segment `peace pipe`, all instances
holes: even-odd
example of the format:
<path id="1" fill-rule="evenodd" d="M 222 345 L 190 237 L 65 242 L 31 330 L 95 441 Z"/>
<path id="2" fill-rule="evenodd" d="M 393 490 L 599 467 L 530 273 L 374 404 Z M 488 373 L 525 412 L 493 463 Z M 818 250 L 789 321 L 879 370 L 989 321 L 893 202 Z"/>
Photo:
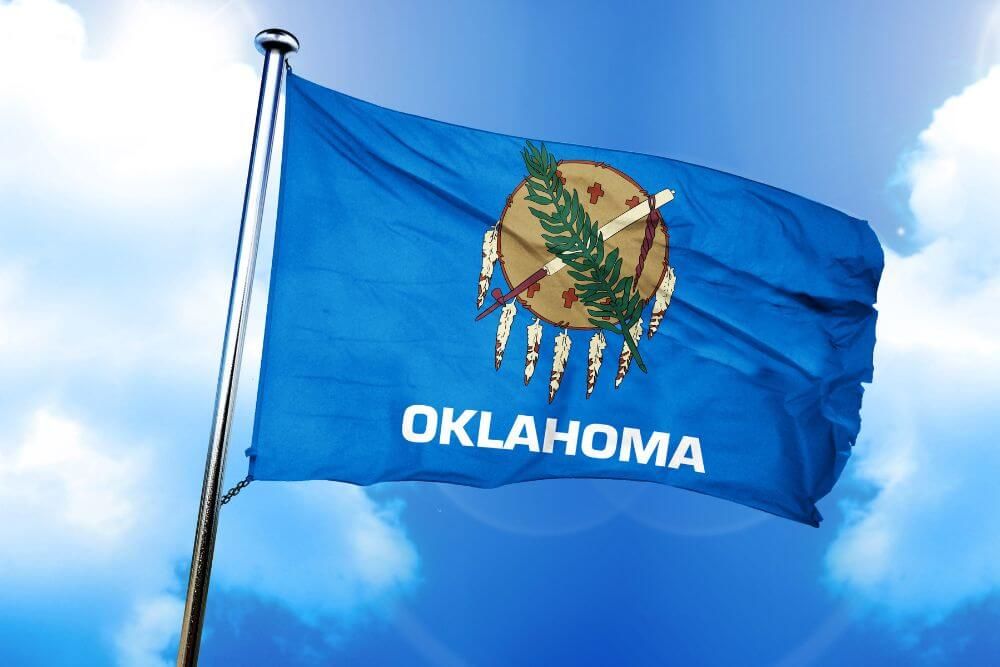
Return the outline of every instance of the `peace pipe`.
<path id="1" fill-rule="evenodd" d="M 599 233 L 604 240 L 608 240 L 621 231 L 655 211 L 660 207 L 673 200 L 675 194 L 672 190 L 664 189 L 646 200 L 637 204 L 609 222 L 599 229 Z M 476 321 L 481 320 L 499 307 L 512 301 L 516 296 L 544 278 L 556 273 L 564 268 L 566 264 L 558 256 L 533 273 L 506 294 L 502 293 L 498 287 L 491 292 L 495 302 L 476 316 Z M 643 207 L 644 202 L 648 208 Z"/>

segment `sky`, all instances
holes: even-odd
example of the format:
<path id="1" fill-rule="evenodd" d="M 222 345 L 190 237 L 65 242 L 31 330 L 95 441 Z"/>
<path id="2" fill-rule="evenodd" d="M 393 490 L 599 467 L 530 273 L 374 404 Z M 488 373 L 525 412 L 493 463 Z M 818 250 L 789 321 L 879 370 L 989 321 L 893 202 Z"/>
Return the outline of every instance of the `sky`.
<path id="1" fill-rule="evenodd" d="M 320 84 L 402 111 L 500 132 L 663 155 L 737 173 L 814 199 L 871 222 L 886 250 L 873 382 L 866 392 L 861 434 L 841 482 L 819 506 L 826 520 L 818 530 L 708 497 L 659 486 L 609 481 L 545 481 L 488 491 L 422 483 L 391 483 L 365 489 L 334 483 L 254 483 L 223 511 L 202 653 L 203 664 L 424 664 L 428 665 L 639 664 L 712 665 L 991 664 L 1000 656 L 1000 487 L 993 478 L 1000 465 L 1000 313 L 1000 6 L 992 2 L 726 2 L 544 3 L 173 2 L 0 0 L 0 37 L 9 54 L 0 72 L 0 595 L 0 662 L 19 665 L 164 665 L 173 663 L 203 466 L 261 63 L 251 38 L 262 27 L 286 27 L 302 40 L 294 71 Z M 274 220 L 270 198 L 226 482 L 245 475 Z M 542 81 L 530 73 L 553 62 L 557 75 Z"/>

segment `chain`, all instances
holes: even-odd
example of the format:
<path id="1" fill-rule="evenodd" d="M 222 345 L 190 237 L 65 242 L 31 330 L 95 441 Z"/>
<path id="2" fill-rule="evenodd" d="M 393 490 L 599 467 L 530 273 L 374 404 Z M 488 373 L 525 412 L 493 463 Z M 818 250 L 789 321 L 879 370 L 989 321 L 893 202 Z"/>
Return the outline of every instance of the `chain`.
<path id="1" fill-rule="evenodd" d="M 248 475 L 226 492 L 221 498 L 220 507 L 225 505 L 228 503 L 245 488 L 250 484 L 252 480 L 250 476 Z"/>

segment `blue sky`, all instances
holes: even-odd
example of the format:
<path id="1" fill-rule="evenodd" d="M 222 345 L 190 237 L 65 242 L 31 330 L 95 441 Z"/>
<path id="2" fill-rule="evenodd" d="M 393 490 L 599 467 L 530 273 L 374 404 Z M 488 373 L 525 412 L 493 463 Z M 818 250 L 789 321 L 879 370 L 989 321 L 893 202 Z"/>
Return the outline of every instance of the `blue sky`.
<path id="1" fill-rule="evenodd" d="M 487 491 L 402 482 L 365 490 L 331 483 L 253 484 L 224 513 L 203 652 L 203 664 L 781 664 L 987 664 L 999 654 L 1000 535 L 996 398 L 1000 393 L 1000 206 L 994 197 L 1000 183 L 1000 14 L 991 2 L 699 3 L 427 3 L 229 2 L 176 3 L 22 0 L 0 3 L 0 34 L 16 65 L 0 68 L 0 515 L 0 656 L 5 664 L 172 664 L 206 440 L 260 64 L 250 39 L 261 26 L 286 26 L 303 42 L 293 67 L 315 82 L 400 110 L 496 131 L 659 154 L 738 173 L 809 197 L 871 221 L 887 249 L 874 382 L 866 395 L 861 436 L 841 484 L 820 506 L 827 521 L 816 530 L 696 494 L 624 482 L 550 481 Z M 256 302 L 228 478 L 243 476 L 264 298 Z M 265 296 L 271 219 L 263 240 L 257 295 Z M 544 84 L 528 75 L 541 62 L 554 62 L 558 76 Z"/>

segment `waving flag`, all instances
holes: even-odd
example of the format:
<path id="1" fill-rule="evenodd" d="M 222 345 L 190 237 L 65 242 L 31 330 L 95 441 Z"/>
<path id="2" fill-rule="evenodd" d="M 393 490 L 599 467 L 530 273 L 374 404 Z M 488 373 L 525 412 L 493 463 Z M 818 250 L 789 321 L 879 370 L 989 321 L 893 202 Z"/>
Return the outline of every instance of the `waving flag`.
<path id="1" fill-rule="evenodd" d="M 818 526 L 816 501 L 832 489 L 860 428 L 861 382 L 871 381 L 876 289 L 883 263 L 879 243 L 866 223 L 786 192 L 724 173 L 663 158 L 511 137 L 450 125 L 373 106 L 290 75 L 288 81 L 280 201 L 254 437 L 248 453 L 254 480 L 331 479 L 366 485 L 391 480 L 428 480 L 487 487 L 528 480 L 564 477 L 617 478 L 662 483 L 717 496 Z"/>

